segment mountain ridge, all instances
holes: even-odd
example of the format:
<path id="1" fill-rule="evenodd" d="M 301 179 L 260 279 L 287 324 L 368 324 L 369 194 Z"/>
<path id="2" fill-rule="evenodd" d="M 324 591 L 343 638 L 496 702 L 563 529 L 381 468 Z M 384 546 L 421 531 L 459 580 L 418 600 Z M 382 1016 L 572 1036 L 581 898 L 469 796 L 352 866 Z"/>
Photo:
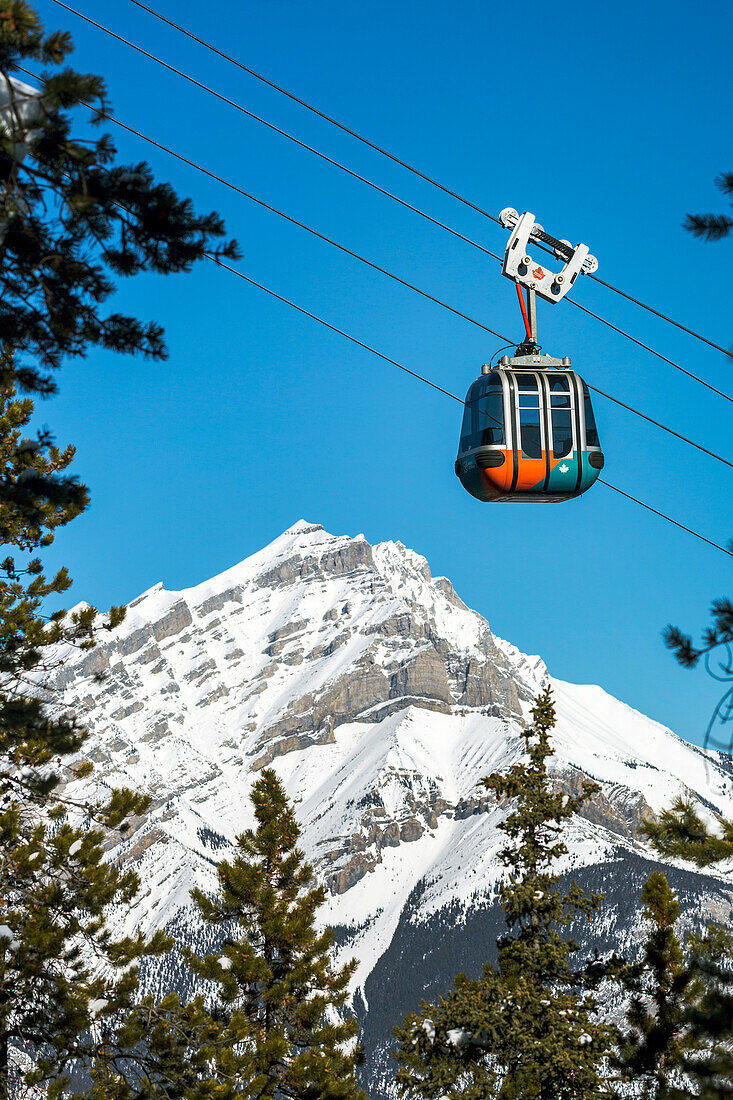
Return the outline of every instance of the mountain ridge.
<path id="1" fill-rule="evenodd" d="M 504 838 L 496 828 L 504 812 L 478 784 L 481 777 L 519 760 L 532 699 L 543 685 L 552 684 L 557 709 L 552 770 L 557 787 L 573 793 L 586 776 L 601 784 L 601 791 L 568 827 L 562 872 L 590 880 L 605 874 L 619 905 L 625 904 L 614 878 L 660 862 L 636 834 L 640 822 L 682 794 L 700 801 L 708 818 L 733 815 L 730 768 L 594 685 L 574 685 L 552 677 L 539 656 L 528 656 L 492 632 L 487 620 L 464 604 L 446 577 L 433 578 L 427 560 L 401 544 L 333 535 L 303 519 L 258 552 L 207 581 L 180 591 L 167 591 L 160 582 L 130 602 L 126 621 L 88 654 L 69 653 L 53 683 L 91 731 L 84 754 L 96 763 L 94 775 L 74 785 L 78 794 L 125 784 L 152 794 L 152 810 L 109 855 L 138 871 L 144 886 L 127 923 L 141 928 L 172 927 L 192 942 L 202 942 L 189 897 L 190 887 L 213 888 L 215 863 L 253 819 L 247 796 L 253 777 L 266 764 L 274 765 L 296 806 L 304 850 L 329 891 L 323 918 L 338 928 L 340 956 L 360 958 L 352 989 L 369 1039 L 372 1072 L 382 1075 L 389 1030 L 374 1005 L 394 993 L 386 963 L 397 937 L 411 935 L 417 972 L 436 928 L 496 925 L 496 892 L 502 869 L 496 856 Z M 705 875 L 678 863 L 680 882 L 701 884 L 695 915 L 731 913 L 729 865 Z M 632 941 L 642 927 L 629 883 L 628 912 L 610 917 L 619 937 Z M 464 943 L 468 961 L 490 954 L 490 935 L 483 947 Z M 582 940 L 588 951 L 603 938 L 600 926 Z M 144 976 L 150 989 L 161 988 L 163 970 Z"/>

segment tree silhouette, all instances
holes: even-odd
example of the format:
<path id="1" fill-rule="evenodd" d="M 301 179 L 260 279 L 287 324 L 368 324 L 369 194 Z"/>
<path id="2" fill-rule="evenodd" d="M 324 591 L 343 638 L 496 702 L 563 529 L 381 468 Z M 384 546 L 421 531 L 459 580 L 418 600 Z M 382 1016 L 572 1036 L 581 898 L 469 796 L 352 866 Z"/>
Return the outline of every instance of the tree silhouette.
<path id="1" fill-rule="evenodd" d="M 721 240 L 727 236 L 733 228 L 733 219 L 729 215 L 708 213 L 710 214 L 688 214 L 683 224 L 684 228 L 695 236 L 709 242 Z M 733 172 L 726 172 L 718 176 L 715 182 L 719 190 L 727 196 L 733 196 Z"/>

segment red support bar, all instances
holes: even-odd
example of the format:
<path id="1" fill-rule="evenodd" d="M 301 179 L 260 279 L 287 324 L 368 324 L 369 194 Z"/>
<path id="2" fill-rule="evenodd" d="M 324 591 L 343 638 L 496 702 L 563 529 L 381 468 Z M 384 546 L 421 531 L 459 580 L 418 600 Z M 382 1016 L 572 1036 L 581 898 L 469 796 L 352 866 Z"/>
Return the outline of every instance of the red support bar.
<path id="1" fill-rule="evenodd" d="M 525 327 L 527 340 L 531 342 L 533 338 L 525 302 L 522 289 L 519 283 L 515 283 Z"/>

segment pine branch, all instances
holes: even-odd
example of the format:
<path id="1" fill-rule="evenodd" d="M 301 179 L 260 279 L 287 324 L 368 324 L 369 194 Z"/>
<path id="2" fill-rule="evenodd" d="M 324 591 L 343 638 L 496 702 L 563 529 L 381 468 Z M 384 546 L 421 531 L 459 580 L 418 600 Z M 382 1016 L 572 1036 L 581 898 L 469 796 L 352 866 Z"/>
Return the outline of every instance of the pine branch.
<path id="1" fill-rule="evenodd" d="M 656 851 L 668 858 L 681 858 L 695 863 L 699 866 L 708 866 L 733 856 L 733 823 L 720 818 L 721 834 L 712 833 L 691 804 L 678 796 L 671 808 L 663 810 L 658 821 L 646 820 L 639 831 L 650 840 Z"/>
<path id="2" fill-rule="evenodd" d="M 715 183 L 719 190 L 726 195 L 733 195 L 733 172 L 723 172 L 716 178 Z"/>
<path id="3" fill-rule="evenodd" d="M 683 224 L 683 228 L 698 238 L 711 242 L 718 241 L 728 236 L 733 226 L 733 219 L 726 215 L 709 214 L 699 215 L 688 214 Z"/>

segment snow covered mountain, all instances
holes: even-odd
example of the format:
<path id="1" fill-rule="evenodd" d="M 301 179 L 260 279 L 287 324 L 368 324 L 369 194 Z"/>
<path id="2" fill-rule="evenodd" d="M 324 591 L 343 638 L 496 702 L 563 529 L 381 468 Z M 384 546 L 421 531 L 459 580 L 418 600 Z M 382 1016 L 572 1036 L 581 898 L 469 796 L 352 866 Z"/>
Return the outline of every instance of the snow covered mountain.
<path id="1" fill-rule="evenodd" d="M 554 765 L 558 783 L 573 791 L 586 775 L 603 788 L 568 832 L 567 871 L 586 887 L 604 890 L 610 903 L 602 919 L 577 934 L 587 946 L 623 945 L 639 938 L 639 886 L 657 860 L 636 836 L 638 823 L 682 792 L 699 799 L 708 812 L 733 816 L 733 787 L 728 757 L 705 753 L 597 688 L 553 680 L 540 657 L 528 657 L 492 633 L 487 621 L 464 605 L 447 579 L 432 577 L 426 560 L 397 542 L 372 546 L 362 537 L 335 536 L 301 520 L 264 549 L 212 580 L 181 592 L 169 592 L 160 583 L 131 602 L 125 623 L 88 654 L 71 654 L 54 682 L 92 732 L 86 753 L 97 765 L 85 787 L 129 785 L 150 792 L 154 807 L 112 854 L 137 868 L 144 886 L 130 922 L 144 928 L 164 926 L 201 945 L 211 933 L 199 924 L 188 900 L 192 885 L 212 888 L 214 867 L 239 831 L 253 823 L 247 792 L 259 768 L 272 762 L 296 804 L 304 848 L 330 890 L 326 919 L 335 928 L 343 958 L 358 957 L 354 1002 L 362 1018 L 370 1092 L 377 1097 L 391 1076 L 386 1055 L 392 1025 L 424 996 L 438 995 L 458 970 L 476 971 L 492 950 L 501 922 L 496 902 L 500 811 L 478 784 L 482 776 L 513 763 L 521 752 L 520 732 L 537 689 L 550 680 L 558 707 Z M 707 875 L 681 864 L 667 873 L 694 920 L 731 917 L 731 867 Z M 184 980 L 174 958 L 152 963 L 144 976 L 150 990 Z"/>

